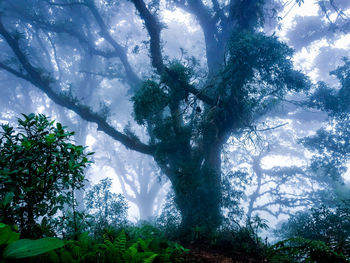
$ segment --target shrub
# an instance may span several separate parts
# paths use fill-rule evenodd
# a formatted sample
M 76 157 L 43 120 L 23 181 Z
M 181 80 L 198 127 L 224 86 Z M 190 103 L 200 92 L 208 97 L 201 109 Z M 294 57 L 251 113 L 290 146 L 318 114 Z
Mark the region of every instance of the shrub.
M 2 132 L 0 132 L 0 221 L 5 223 L 18 225 L 22 236 L 34 238 L 43 236 L 45 232 L 37 222 L 41 216 L 43 225 L 54 215 L 66 204 L 70 204 L 74 198 L 74 190 L 83 187 L 84 181 L 84 169 L 90 162 L 87 157 L 92 153 L 84 153 L 84 146 L 74 145 L 71 139 L 74 133 L 66 131 L 62 125 L 49 120 L 46 116 L 32 114 L 26 115 L 22 114 L 23 118 L 18 118 L 18 126 L 17 131 L 9 125 L 2 125 Z

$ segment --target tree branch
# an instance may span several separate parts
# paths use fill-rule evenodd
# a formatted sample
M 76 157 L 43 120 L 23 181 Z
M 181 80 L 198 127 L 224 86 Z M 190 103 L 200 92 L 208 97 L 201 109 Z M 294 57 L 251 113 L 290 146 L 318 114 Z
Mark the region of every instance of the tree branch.
M 12 68 L 1 62 L 0 63 L 0 68 L 4 69 L 5 70 L 19 78 L 26 79 L 24 80 L 30 81 L 30 78 L 26 75 Z
M 160 37 L 161 29 L 161 25 L 156 15 L 151 13 L 148 9 L 146 5 L 143 0 L 131 0 L 134 4 L 135 7 L 140 14 L 140 17 L 144 20 L 146 28 L 149 34 L 150 38 L 150 51 L 152 66 L 157 70 L 158 74 L 162 74 L 164 70 L 164 66 L 161 49 L 161 41 Z
M 213 99 L 205 95 L 204 92 L 210 85 L 205 87 L 201 90 L 197 90 L 194 86 L 185 82 L 180 82 L 177 76 L 171 71 L 166 68 L 165 67 L 165 72 L 167 73 L 169 77 L 174 83 L 178 82 L 183 88 L 184 89 L 195 96 L 198 99 L 204 102 L 209 105 L 214 106 L 216 105 L 216 101 Z
M 189 0 L 186 5 L 182 2 L 176 1 L 175 4 L 180 8 L 194 15 L 197 19 L 203 31 L 205 39 L 206 51 L 207 63 L 209 71 L 209 75 L 214 75 L 220 68 L 224 61 L 224 50 L 223 43 L 218 41 L 219 36 L 219 32 L 217 31 L 216 22 L 214 18 L 211 14 L 210 9 L 206 6 L 205 6 L 201 0 Z
M 0 33 L 12 50 L 23 68 L 27 72 L 27 76 L 3 64 L 0 67 L 4 69 L 18 77 L 25 79 L 41 90 L 53 101 L 57 104 L 73 111 L 83 119 L 97 124 L 99 129 L 121 143 L 126 147 L 142 153 L 152 155 L 154 151 L 153 148 L 137 140 L 133 139 L 118 131 L 113 127 L 102 117 L 87 107 L 77 103 L 74 99 L 64 95 L 55 93 L 50 85 L 50 81 L 41 73 L 39 69 L 34 67 L 28 60 L 24 53 L 22 51 L 19 46 L 18 40 L 12 37 L 6 30 L 1 20 L 1 15 L 0 18 Z
M 40 28 L 44 30 L 51 31 L 57 33 L 62 33 L 67 34 L 77 39 L 91 54 L 109 59 L 115 57 L 119 58 L 124 67 L 125 71 L 126 78 L 131 86 L 137 86 L 141 81 L 137 75 L 133 70 L 128 60 L 126 52 L 111 36 L 108 31 L 108 29 L 97 10 L 92 3 L 83 3 L 61 4 L 58 3 L 52 6 L 61 6 L 59 5 L 69 6 L 74 5 L 88 8 L 93 15 L 97 24 L 101 28 L 100 35 L 109 42 L 114 49 L 110 51 L 103 51 L 96 48 L 95 45 L 90 43 L 88 39 L 79 32 L 74 29 L 74 25 L 60 24 L 51 23 L 45 20 L 30 15 L 19 10 L 15 7 L 12 8 L 23 17 L 28 23 L 35 24 Z M 54 4 L 49 1 L 45 1 L 50 5 Z
M 93 1 L 89 1 L 86 5 L 94 17 L 101 30 L 101 36 L 105 39 L 111 44 L 122 63 L 124 67 L 126 74 L 129 78 L 129 82 L 135 84 L 139 84 L 140 80 L 136 74 L 133 70 L 129 62 L 127 57 L 126 52 L 123 47 L 116 42 L 112 37 L 109 32 L 109 30 L 107 26 L 104 22 L 97 9 Z

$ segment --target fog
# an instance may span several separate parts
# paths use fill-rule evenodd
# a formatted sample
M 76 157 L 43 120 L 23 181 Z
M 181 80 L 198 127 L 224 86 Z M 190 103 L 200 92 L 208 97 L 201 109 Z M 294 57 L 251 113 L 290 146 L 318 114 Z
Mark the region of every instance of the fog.
M 171 0 L 158 1 L 96 0 L 1 0 L 0 6 L 0 123 L 15 125 L 20 114 L 44 114 L 75 132 L 74 141 L 93 153 L 93 162 L 84 172 L 87 180 L 84 188 L 76 191 L 79 212 L 88 209 L 84 201 L 88 190 L 105 178 L 112 178 L 112 192 L 122 194 L 128 203 L 128 220 L 134 223 L 168 216 L 169 210 L 175 214 L 185 232 L 199 224 L 209 228 L 217 228 L 224 222 L 239 225 L 258 215 L 270 228 L 262 233 L 271 240 L 278 240 L 274 231 L 298 212 L 348 199 L 347 169 L 349 161 L 349 68 L 345 68 L 349 62 L 350 2 L 345 0 L 323 1 L 319 3 L 285 0 L 251 1 L 193 1 Z M 222 214 L 226 220 L 218 219 Z

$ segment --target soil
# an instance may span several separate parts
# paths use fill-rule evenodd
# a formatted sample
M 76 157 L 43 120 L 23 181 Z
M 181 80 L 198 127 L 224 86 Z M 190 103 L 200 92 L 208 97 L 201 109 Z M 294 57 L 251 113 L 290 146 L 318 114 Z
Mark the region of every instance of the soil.
M 190 252 L 186 261 L 187 262 L 209 263 L 266 263 L 267 261 L 261 259 L 257 259 L 244 255 L 237 254 L 233 255 L 226 255 L 221 252 L 215 251 L 205 248 L 194 247 L 190 247 Z

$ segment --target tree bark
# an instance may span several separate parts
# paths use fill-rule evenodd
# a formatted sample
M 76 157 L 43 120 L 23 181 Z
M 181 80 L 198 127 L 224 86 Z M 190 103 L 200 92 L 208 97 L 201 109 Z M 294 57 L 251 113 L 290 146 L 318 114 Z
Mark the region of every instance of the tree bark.
M 25 211 L 27 218 L 26 222 L 24 225 L 23 229 L 21 229 L 21 237 L 24 238 L 38 238 L 40 237 L 40 233 L 37 233 L 37 231 L 35 231 L 35 227 L 36 223 L 34 218 L 34 214 L 33 207 L 30 203 L 28 203 L 25 209 Z M 29 200 L 28 202 L 30 202 Z
M 222 217 L 221 214 L 221 201 L 222 197 L 221 186 L 221 157 L 220 159 L 221 150 L 220 145 L 216 144 L 209 147 L 202 156 L 202 162 L 185 156 L 181 161 L 179 159 L 173 162 L 170 176 L 175 194 L 175 201 L 176 205 L 180 211 L 182 217 L 179 234 L 181 239 L 185 241 L 205 242 L 215 231 L 220 226 Z

